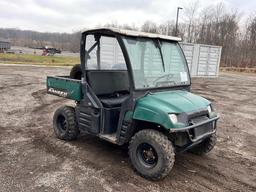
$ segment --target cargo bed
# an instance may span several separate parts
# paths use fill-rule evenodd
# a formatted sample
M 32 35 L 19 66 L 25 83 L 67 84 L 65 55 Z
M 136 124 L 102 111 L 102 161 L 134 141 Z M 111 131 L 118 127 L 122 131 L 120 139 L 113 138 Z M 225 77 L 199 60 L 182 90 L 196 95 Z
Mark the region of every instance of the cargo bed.
M 47 93 L 58 96 L 63 97 L 77 101 L 79 101 L 82 99 L 82 95 L 81 80 L 73 79 L 72 79 L 68 76 L 47 76 Z

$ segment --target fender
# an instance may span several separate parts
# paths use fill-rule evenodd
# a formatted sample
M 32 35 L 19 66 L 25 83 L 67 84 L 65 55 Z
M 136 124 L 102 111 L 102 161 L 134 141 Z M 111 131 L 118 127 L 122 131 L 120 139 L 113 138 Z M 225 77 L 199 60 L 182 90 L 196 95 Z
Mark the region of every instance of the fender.
M 138 106 L 136 106 L 133 115 L 133 119 L 138 120 L 140 120 L 155 123 L 160 125 L 167 129 L 174 127 L 174 126 L 170 120 L 168 114 L 156 107 Z

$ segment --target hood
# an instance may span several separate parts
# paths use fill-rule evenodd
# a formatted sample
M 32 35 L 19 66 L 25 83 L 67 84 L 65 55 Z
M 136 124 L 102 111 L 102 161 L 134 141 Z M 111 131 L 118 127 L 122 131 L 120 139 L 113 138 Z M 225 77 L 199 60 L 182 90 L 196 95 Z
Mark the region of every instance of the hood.
M 176 90 L 174 91 L 160 92 L 147 95 L 144 99 L 145 99 L 145 101 L 150 103 L 150 105 L 155 105 L 163 110 L 168 113 L 172 112 L 175 113 L 187 112 L 194 111 L 199 109 L 206 108 L 210 103 L 209 101 L 202 97 L 191 93 L 186 91 Z
M 210 103 L 210 102 L 202 97 L 196 95 L 186 91 L 178 90 L 172 90 L 174 91 L 169 91 L 153 93 L 147 95 L 137 100 L 135 110 L 133 116 L 134 119 L 142 120 L 156 123 L 162 125 L 167 128 L 175 126 L 170 122 L 168 114 L 172 113 L 176 113 L 191 112 L 206 108 Z

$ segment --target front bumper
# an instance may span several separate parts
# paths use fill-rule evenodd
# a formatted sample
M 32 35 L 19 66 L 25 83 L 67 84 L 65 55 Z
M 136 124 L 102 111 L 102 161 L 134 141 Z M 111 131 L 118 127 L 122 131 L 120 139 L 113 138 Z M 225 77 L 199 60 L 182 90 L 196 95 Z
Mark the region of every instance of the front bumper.
M 216 132 L 217 122 L 217 121 L 219 118 L 218 114 L 217 116 L 209 119 L 205 121 L 200 122 L 192 125 L 187 126 L 187 127 L 176 128 L 172 128 L 168 131 L 171 133 L 180 132 L 185 132 L 187 133 L 189 138 L 192 143 L 196 143 L 201 140 L 215 133 Z M 205 127 L 207 126 L 209 127 L 210 125 L 210 129 L 206 129 L 204 133 L 203 131 L 202 134 L 196 134 L 198 128 L 202 129 L 203 130 L 205 125 Z

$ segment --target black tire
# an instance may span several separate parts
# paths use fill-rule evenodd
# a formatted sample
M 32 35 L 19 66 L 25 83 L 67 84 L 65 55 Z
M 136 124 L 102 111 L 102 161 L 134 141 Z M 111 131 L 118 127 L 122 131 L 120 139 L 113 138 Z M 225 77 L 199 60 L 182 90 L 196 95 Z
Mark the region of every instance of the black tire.
M 81 65 L 79 64 L 77 64 L 73 66 L 70 72 L 70 78 L 75 79 L 81 80 L 82 76 L 82 72 Z
M 67 106 L 63 106 L 56 110 L 54 115 L 53 118 L 53 126 L 56 137 L 63 140 L 73 140 L 77 138 L 79 134 L 79 132 L 76 120 L 75 111 L 73 107 Z
M 167 176 L 171 170 L 174 164 L 175 159 L 175 155 L 173 146 L 170 140 L 163 134 L 155 130 L 146 129 L 140 131 L 133 136 L 129 144 L 129 154 L 131 162 L 135 170 L 143 177 L 147 179 L 154 180 L 159 180 Z M 146 150 L 144 149 L 150 147 Z M 152 155 L 154 156 L 149 156 Z
M 211 136 L 207 138 L 197 145 L 188 151 L 190 152 L 197 155 L 203 155 L 208 153 L 213 149 L 216 144 L 217 139 L 217 135 L 216 134 L 212 134 Z

